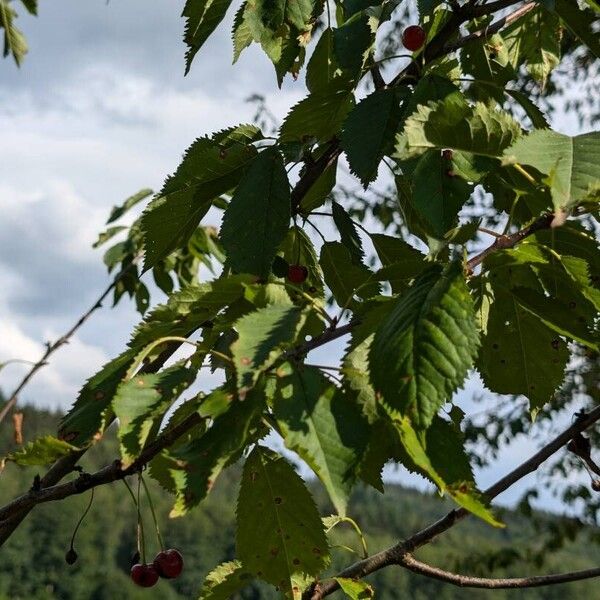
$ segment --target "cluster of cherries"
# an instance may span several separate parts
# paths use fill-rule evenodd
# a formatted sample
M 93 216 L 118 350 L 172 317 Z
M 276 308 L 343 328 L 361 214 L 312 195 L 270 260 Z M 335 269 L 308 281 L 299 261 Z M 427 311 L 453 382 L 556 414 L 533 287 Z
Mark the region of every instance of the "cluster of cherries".
M 130 577 L 135 584 L 141 587 L 151 587 L 155 585 L 159 578 L 172 579 L 177 578 L 182 572 L 184 563 L 181 553 L 175 549 L 167 549 L 158 553 L 152 563 L 148 564 L 137 563 L 132 566 L 130 572 Z

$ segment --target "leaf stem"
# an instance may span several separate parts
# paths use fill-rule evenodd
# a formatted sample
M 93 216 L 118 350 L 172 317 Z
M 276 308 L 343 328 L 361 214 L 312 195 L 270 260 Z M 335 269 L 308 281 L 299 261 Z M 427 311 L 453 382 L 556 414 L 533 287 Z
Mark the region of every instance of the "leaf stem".
M 182 344 L 188 344 L 198 348 L 197 343 L 180 336 L 165 336 L 154 341 L 147 346 L 139 353 L 127 372 L 124 378 L 126 380 L 130 380 L 135 374 L 143 362 L 152 351 L 155 348 L 167 342 L 178 342 Z
M 514 163 L 512 166 L 522 175 L 533 185 L 537 187 L 538 183 L 533 176 L 526 171 L 519 163 Z

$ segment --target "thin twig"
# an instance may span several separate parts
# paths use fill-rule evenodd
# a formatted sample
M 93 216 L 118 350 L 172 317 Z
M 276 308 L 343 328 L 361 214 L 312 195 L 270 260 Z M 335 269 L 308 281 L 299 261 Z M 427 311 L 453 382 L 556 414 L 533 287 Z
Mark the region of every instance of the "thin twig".
M 596 568 L 556 574 L 515 578 L 486 578 L 463 575 L 449 572 L 422 562 L 416 559 L 410 554 L 406 554 L 401 560 L 400 564 L 412 572 L 445 582 L 460 587 L 480 588 L 489 589 L 506 589 L 539 587 L 571 582 L 592 578 L 600 576 L 600 568 Z
M 518 20 L 534 9 L 538 4 L 536 1 L 528 2 L 509 14 L 488 26 L 471 34 L 465 36 L 461 38 L 454 43 L 449 45 L 444 48 L 444 53 L 452 52 L 461 48 L 473 40 L 488 38 L 497 33 L 502 29 Z
M 34 376 L 41 368 L 48 364 L 48 358 L 63 345 L 67 344 L 70 339 L 77 331 L 90 317 L 97 309 L 101 308 L 102 303 L 111 292 L 116 285 L 138 262 L 134 260 L 131 264 L 117 274 L 112 281 L 93 304 L 77 321 L 69 330 L 54 342 L 46 344 L 46 350 L 40 359 L 32 365 L 0 411 L 0 423 L 2 422 L 10 410 L 14 407 L 18 400 L 18 397 Z
M 491 254 L 499 250 L 512 248 L 521 241 L 538 231 L 550 228 L 554 218 L 552 214 L 548 213 L 544 213 L 529 225 L 518 231 L 509 235 L 504 235 L 497 237 L 492 244 L 471 259 L 466 262 L 466 269 L 470 272 L 487 258 Z

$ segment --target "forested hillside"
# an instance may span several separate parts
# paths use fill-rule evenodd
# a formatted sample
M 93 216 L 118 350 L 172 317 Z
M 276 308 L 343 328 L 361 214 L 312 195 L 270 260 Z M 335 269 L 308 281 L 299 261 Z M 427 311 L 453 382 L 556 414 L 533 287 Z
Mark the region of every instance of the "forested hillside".
M 68 600 L 162 599 L 197 598 L 204 575 L 222 561 L 234 559 L 235 553 L 234 513 L 239 473 L 233 467 L 220 477 L 213 493 L 188 519 L 167 519 L 171 498 L 150 481 L 166 544 L 180 548 L 185 558 L 186 567 L 182 576 L 171 583 L 163 580 L 152 590 L 140 590 L 129 579 L 130 558 L 135 550 L 135 508 L 124 485 L 120 483 L 96 489 L 95 501 L 78 534 L 75 544 L 80 559 L 69 567 L 64 560 L 72 532 L 89 499 L 89 494 L 38 507 L 2 549 L 0 564 L 0 600 L 38 600 L 56 598 Z M 553 530 L 569 527 L 568 521 L 540 516 L 543 528 L 535 533 L 518 514 L 510 513 L 503 516 L 508 525 L 507 530 L 497 530 L 473 519 L 467 520 L 419 553 L 433 564 L 473 573 L 486 571 L 495 564 L 494 575 L 518 575 L 535 571 L 540 573 L 585 568 L 599 562 L 600 554 L 596 546 L 580 539 L 554 553 L 548 553 L 543 564 L 536 567 L 522 564 L 509 549 L 517 547 L 523 556 L 551 547 Z M 446 508 L 440 499 L 397 486 L 389 486 L 382 498 L 373 489 L 358 488 L 351 501 L 349 514 L 356 517 L 366 534 L 370 552 L 390 545 L 394 540 L 410 534 L 442 514 Z M 526 599 L 597 598 L 596 584 L 591 581 L 531 590 L 493 591 L 459 589 L 397 569 L 380 571 L 373 579 L 379 598 L 416 600 L 487 599 L 522 598 Z M 0 501 L 4 503 L 31 485 L 36 471 L 8 463 L 1 476 Z M 25 408 L 23 430 L 26 440 L 54 430 L 59 415 Z M 87 454 L 83 464 L 91 470 L 109 463 L 118 453 L 115 441 L 97 446 Z M 331 542 L 360 550 L 359 541 L 351 529 L 338 529 Z M 276 598 L 274 591 L 260 583 L 246 589 L 238 599 Z M 2 455 L 15 446 L 12 429 L 6 424 L 0 432 Z M 149 514 L 145 514 L 146 530 L 152 556 L 157 549 Z M 340 549 L 334 553 L 338 569 L 350 561 L 348 550 Z M 315 489 L 322 507 L 326 511 L 326 495 Z

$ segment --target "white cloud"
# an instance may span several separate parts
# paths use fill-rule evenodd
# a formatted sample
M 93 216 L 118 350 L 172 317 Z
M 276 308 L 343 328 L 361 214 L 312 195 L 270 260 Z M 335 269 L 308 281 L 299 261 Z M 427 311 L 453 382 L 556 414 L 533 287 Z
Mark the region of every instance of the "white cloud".
M 75 337 L 66 345 L 58 350 L 51 358 L 49 364 L 41 369 L 28 387 L 23 399 L 34 402 L 40 406 L 65 409 L 71 404 L 83 382 L 101 366 L 108 358 L 105 352 L 97 346 L 87 344 Z M 36 362 L 42 355 L 45 349 L 42 343 L 26 335 L 14 322 L 0 316 L 0 363 L 15 358 Z M 15 364 L 6 367 L 0 371 L 0 384 L 6 394 L 11 393 L 29 367 L 27 365 Z M 56 332 L 46 331 L 43 337 L 49 340 L 56 340 L 59 336 Z

